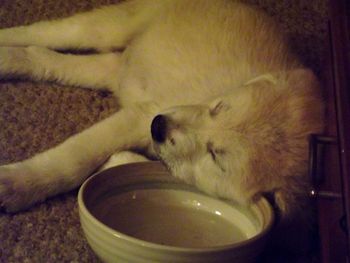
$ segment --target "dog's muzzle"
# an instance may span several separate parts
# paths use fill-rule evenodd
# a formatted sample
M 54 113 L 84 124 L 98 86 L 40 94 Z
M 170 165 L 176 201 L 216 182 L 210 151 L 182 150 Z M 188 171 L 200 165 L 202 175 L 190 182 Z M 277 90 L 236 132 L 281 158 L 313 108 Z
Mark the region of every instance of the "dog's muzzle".
M 157 115 L 153 120 L 151 126 L 151 132 L 153 140 L 159 143 L 163 143 L 164 142 L 166 138 L 167 128 L 167 121 L 165 116 L 161 115 Z

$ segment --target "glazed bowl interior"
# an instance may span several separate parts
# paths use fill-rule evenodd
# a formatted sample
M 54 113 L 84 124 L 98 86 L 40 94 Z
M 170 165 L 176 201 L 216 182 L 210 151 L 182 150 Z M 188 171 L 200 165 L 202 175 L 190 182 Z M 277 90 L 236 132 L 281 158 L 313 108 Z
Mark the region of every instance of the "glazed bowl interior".
M 161 260 L 171 260 L 176 258 L 178 262 L 214 262 L 218 260 L 222 262 L 237 255 L 237 262 L 251 262 L 239 260 L 241 252 L 252 249 L 256 255 L 261 250 L 263 242 L 273 223 L 273 213 L 271 207 L 264 198 L 249 207 L 244 207 L 234 203 L 217 199 L 209 196 L 169 175 L 168 171 L 158 162 L 148 162 L 123 165 L 106 170 L 88 179 L 80 189 L 78 200 L 82 227 L 91 247 L 106 262 L 120 262 L 121 257 L 128 261 L 128 257 L 133 258 L 130 262 L 149 262 Z M 108 250 L 102 246 L 110 247 L 110 251 L 122 251 L 122 256 L 115 252 L 108 256 Z M 208 252 L 213 261 L 208 258 Z

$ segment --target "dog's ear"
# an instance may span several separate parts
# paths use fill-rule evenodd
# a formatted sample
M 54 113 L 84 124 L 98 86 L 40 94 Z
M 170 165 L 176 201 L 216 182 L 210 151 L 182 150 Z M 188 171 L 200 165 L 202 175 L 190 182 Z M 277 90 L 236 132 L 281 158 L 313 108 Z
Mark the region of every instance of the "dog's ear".
M 289 87 L 293 89 L 304 90 L 306 92 L 319 86 L 319 84 L 318 80 L 315 75 L 311 70 L 303 68 L 302 68 L 297 69 L 288 71 L 287 78 L 287 82 Z
M 273 75 L 269 74 L 265 74 L 257 77 L 248 81 L 244 84 L 246 86 L 259 83 L 260 84 L 272 85 L 276 85 L 277 84 L 277 80 L 276 79 Z
M 315 75 L 311 70 L 302 68 L 289 71 L 286 78 L 287 94 L 290 98 L 289 103 L 290 108 L 292 109 L 294 114 L 300 114 L 303 118 L 308 120 L 316 123 L 321 123 L 324 115 L 324 105 L 322 95 L 322 91 L 320 87 L 320 83 Z

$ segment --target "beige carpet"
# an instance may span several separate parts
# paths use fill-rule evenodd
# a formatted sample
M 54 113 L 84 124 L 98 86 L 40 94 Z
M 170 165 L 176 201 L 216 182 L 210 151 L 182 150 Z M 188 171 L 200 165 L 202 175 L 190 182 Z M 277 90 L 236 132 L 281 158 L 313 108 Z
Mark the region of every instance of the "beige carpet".
M 53 83 L 37 83 L 26 81 L 12 80 L 0 82 L 0 164 L 22 160 L 59 143 L 69 136 L 89 126 L 95 122 L 106 117 L 117 109 L 117 105 L 113 98 L 110 94 L 87 90 L 60 86 Z M 84 238 L 80 227 L 76 202 L 76 191 L 53 198 L 34 207 L 28 211 L 14 215 L 0 214 L 0 262 L 99 262 L 90 249 Z M 326 41 L 327 21 L 327 0 L 314 0 L 310 1 L 298 0 L 246 0 L 260 6 L 278 19 L 290 37 L 292 45 L 302 57 L 306 64 L 319 73 L 322 68 Z M 32 23 L 39 20 L 63 17 L 79 11 L 87 10 L 105 4 L 109 4 L 118 1 L 100 0 L 0 0 L 0 28 Z

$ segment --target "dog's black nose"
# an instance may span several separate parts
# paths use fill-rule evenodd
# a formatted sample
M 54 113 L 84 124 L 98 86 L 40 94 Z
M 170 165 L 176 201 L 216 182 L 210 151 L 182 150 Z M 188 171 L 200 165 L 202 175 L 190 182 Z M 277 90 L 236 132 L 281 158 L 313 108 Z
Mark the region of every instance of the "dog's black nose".
M 151 132 L 153 140 L 159 143 L 160 143 L 164 142 L 166 138 L 167 124 L 166 117 L 162 115 L 157 115 L 153 120 L 151 126 Z

